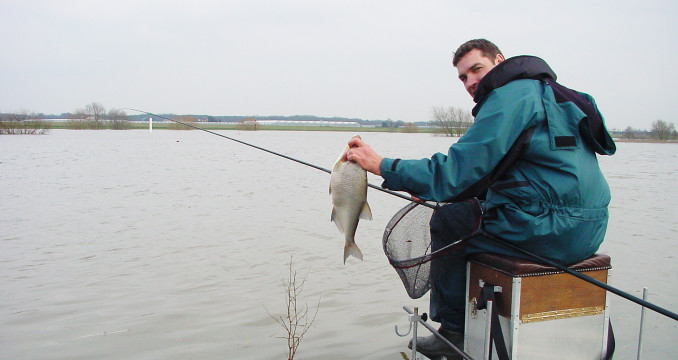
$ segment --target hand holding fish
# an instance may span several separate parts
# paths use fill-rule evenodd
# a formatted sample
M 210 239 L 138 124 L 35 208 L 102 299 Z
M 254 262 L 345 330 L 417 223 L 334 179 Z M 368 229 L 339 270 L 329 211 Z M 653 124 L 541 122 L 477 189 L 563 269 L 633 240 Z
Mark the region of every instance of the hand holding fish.
M 363 256 L 354 239 L 359 219 L 372 219 L 371 210 L 367 202 L 367 172 L 356 163 L 346 160 L 348 151 L 351 149 L 347 146 L 339 156 L 335 164 L 331 173 L 330 190 L 333 206 L 331 219 L 337 226 L 340 231 L 345 234 L 344 259 L 344 264 L 350 255 L 362 260 Z
M 346 160 L 356 163 L 365 170 L 376 175 L 380 176 L 380 167 L 383 157 L 377 153 L 366 143 L 358 136 L 354 136 L 348 143 L 349 148 L 345 156 Z
M 380 168 L 383 157 L 377 153 L 365 142 L 356 134 L 348 143 L 348 149 L 344 155 L 344 160 L 356 163 L 362 168 L 378 176 L 381 176 Z M 412 201 L 423 203 L 425 201 L 411 194 Z

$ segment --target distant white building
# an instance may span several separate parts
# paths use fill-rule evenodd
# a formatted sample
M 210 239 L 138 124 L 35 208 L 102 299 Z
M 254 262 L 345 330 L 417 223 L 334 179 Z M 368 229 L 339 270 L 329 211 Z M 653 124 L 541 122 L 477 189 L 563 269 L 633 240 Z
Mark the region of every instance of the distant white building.
M 290 126 L 310 126 L 343 127 L 361 127 L 361 123 L 350 121 L 319 121 L 287 120 L 256 120 L 257 124 L 262 125 Z

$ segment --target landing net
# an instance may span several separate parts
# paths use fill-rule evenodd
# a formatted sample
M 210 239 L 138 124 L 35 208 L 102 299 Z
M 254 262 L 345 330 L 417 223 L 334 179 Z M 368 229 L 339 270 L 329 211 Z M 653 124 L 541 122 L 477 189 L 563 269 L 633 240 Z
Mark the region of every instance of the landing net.
M 431 241 L 429 223 L 434 210 L 429 207 L 421 205 L 416 202 L 412 202 L 397 212 L 387 225 L 383 237 L 383 245 L 384 251 L 389 261 L 400 277 L 409 296 L 414 299 L 420 298 L 430 289 L 431 283 L 430 277 L 431 267 Z

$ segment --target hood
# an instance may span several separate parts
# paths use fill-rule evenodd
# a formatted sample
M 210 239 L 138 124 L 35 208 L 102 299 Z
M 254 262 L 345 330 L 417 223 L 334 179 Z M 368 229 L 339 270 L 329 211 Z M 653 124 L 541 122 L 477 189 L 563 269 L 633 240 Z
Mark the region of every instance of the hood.
M 514 80 L 527 79 L 540 80 L 549 84 L 553 90 L 556 103 L 571 102 L 586 115 L 578 122 L 579 132 L 584 141 L 588 143 L 596 153 L 603 155 L 613 155 L 616 151 L 616 145 L 606 128 L 602 118 L 593 102 L 577 92 L 561 85 L 556 82 L 556 75 L 546 62 L 540 58 L 532 56 L 517 56 L 503 61 L 486 74 L 478 85 L 474 100 L 476 104 L 471 113 L 475 117 L 488 96 L 493 90 L 501 87 Z
M 517 56 L 505 60 L 496 66 L 482 78 L 478 86 L 474 99 L 477 104 L 472 111 L 472 115 L 475 117 L 483 102 L 491 91 L 504 85 L 512 81 L 522 79 L 533 79 L 538 80 L 551 79 L 556 80 L 556 75 L 546 62 L 540 58 L 533 56 Z

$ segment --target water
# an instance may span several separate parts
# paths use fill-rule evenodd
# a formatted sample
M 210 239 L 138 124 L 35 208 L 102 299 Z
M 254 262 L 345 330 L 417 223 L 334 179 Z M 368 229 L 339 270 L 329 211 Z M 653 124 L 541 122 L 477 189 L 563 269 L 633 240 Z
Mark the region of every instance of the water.
M 393 326 L 407 327 L 407 317 L 401 306 L 417 306 L 428 312 L 427 296 L 416 301 L 409 299 L 381 250 L 381 235 L 388 220 L 406 201 L 371 189 L 368 196 L 375 220 L 361 222 L 356 238 L 366 259 L 362 262 L 351 258 L 343 265 L 343 237 L 329 220 L 331 207 L 328 191 L 329 174 L 199 131 L 79 131 L 57 130 L 46 136 L 0 136 L 0 359 L 157 359 L 286 358 L 285 331 L 270 317 L 285 312 L 283 280 L 287 278 L 290 257 L 298 277 L 307 279 L 299 300 L 314 310 L 320 300 L 316 321 L 302 341 L 296 359 L 398 359 L 408 341 L 395 335 Z M 619 144 L 619 155 L 600 160 L 613 192 L 608 236 L 600 251 L 613 256 L 612 284 L 639 297 L 643 286 L 650 287 L 650 300 L 675 312 L 678 308 L 678 289 L 673 278 L 678 250 L 675 219 L 678 164 L 675 144 Z M 329 169 L 352 133 L 332 132 L 229 132 L 225 134 Z M 451 139 L 422 134 L 366 134 L 362 137 L 387 157 L 420 158 L 448 148 Z M 615 359 L 635 359 L 640 307 L 610 294 L 618 350 Z M 645 359 L 662 359 L 677 349 L 678 323 L 649 311 L 646 328 Z M 381 184 L 377 177 L 370 177 L 372 183 Z

